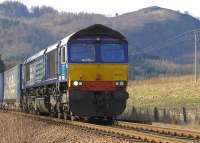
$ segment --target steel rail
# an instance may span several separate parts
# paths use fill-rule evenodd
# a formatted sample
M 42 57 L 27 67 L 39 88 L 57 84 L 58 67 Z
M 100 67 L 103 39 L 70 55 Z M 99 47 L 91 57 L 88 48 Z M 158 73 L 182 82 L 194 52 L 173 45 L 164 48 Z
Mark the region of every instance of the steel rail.
M 196 131 L 186 130 L 179 129 L 166 127 L 162 127 L 153 125 L 144 124 L 132 123 L 128 122 L 118 121 L 117 123 L 117 127 L 118 126 L 126 128 L 129 128 L 137 130 L 143 130 L 152 132 L 156 132 L 162 134 L 177 136 L 181 137 L 185 137 L 195 139 L 200 139 L 200 132 Z

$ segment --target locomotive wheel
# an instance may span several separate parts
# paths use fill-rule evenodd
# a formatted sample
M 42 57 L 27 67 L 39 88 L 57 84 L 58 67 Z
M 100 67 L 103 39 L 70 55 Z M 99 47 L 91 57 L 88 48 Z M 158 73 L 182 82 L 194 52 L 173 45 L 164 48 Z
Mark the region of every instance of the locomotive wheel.
M 60 112 L 57 114 L 57 118 L 60 119 L 61 119 L 62 114 Z
M 35 110 L 36 115 L 40 115 L 40 112 L 38 108 Z
M 86 122 L 90 121 L 89 120 L 89 118 L 87 117 L 83 117 L 83 120 Z
M 67 120 L 67 114 L 68 113 L 64 112 L 64 119 Z
M 58 102 L 56 105 L 56 108 L 57 118 L 61 119 L 62 115 L 62 110 L 61 103 Z
M 72 112 L 70 110 L 70 120 L 73 121 L 75 120 L 75 117 L 74 117 Z
M 63 116 L 65 120 L 69 119 L 69 114 L 70 116 L 69 112 L 70 113 L 68 106 L 65 104 L 62 108 L 63 112 Z
M 55 113 L 53 112 L 51 112 L 50 115 L 50 117 L 55 117 Z
M 51 106 L 50 113 L 50 117 L 57 117 L 56 111 L 55 107 Z
M 36 111 L 37 110 L 33 109 L 32 114 L 35 115 L 36 115 Z

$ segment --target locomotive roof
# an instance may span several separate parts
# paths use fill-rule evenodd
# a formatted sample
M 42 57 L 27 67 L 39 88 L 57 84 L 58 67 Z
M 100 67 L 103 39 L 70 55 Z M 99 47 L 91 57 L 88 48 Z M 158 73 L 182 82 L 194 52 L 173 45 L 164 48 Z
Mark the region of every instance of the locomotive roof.
M 61 45 L 65 45 L 69 43 L 70 40 L 78 38 L 84 36 L 91 36 L 100 35 L 107 36 L 111 36 L 115 38 L 117 38 L 126 42 L 127 42 L 126 38 L 120 33 L 119 32 L 107 27 L 100 24 L 97 24 L 93 25 L 84 29 L 78 31 L 67 36 L 58 42 L 42 50 L 29 58 L 24 61 L 24 64 L 28 63 L 36 59 L 41 56 L 54 50 L 57 49 L 58 44 L 61 42 Z
M 45 54 L 46 53 L 48 53 L 58 48 L 57 47 L 57 46 L 59 42 L 56 43 L 44 49 L 32 56 L 26 60 L 25 59 L 24 64 L 28 63 L 32 61 Z M 70 38 L 74 33 L 71 34 L 61 40 L 62 41 L 61 45 L 63 45 L 67 44 Z
M 84 36 L 92 36 L 99 35 L 108 36 L 112 36 L 112 37 L 120 39 L 124 41 L 127 41 L 125 37 L 119 32 L 115 30 L 112 29 L 100 24 L 96 24 L 94 25 L 93 25 L 84 29 L 81 30 L 73 34 L 71 38 L 74 39 Z

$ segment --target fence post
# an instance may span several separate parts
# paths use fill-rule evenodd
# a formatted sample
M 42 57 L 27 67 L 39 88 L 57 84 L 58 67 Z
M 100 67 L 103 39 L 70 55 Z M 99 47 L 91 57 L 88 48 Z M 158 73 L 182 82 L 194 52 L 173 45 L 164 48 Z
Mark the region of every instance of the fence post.
M 163 122 L 166 122 L 167 120 L 167 116 L 166 113 L 167 115 L 166 110 L 164 107 L 163 112 Z
M 132 121 L 136 121 L 137 119 L 137 110 L 135 106 L 132 107 L 131 119 Z
M 187 116 L 186 109 L 187 108 L 183 107 L 183 117 L 184 123 L 187 123 Z
M 155 121 L 159 121 L 159 115 L 158 108 L 156 106 L 154 109 L 154 119 Z

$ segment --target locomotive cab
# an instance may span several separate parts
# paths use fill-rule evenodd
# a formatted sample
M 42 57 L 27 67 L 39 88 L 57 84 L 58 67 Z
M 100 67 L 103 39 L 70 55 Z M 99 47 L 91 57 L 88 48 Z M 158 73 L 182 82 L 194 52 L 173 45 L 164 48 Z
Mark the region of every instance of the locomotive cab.
M 100 25 L 95 25 L 80 31 L 73 35 L 70 39 L 68 43 L 68 76 L 69 98 L 69 103 L 70 109 L 74 115 L 85 117 L 113 117 L 118 115 L 122 113 L 126 106 L 126 101 L 128 97 L 128 93 L 126 92 L 126 88 L 128 80 L 128 44 L 124 36 L 118 32 L 104 26 Z

